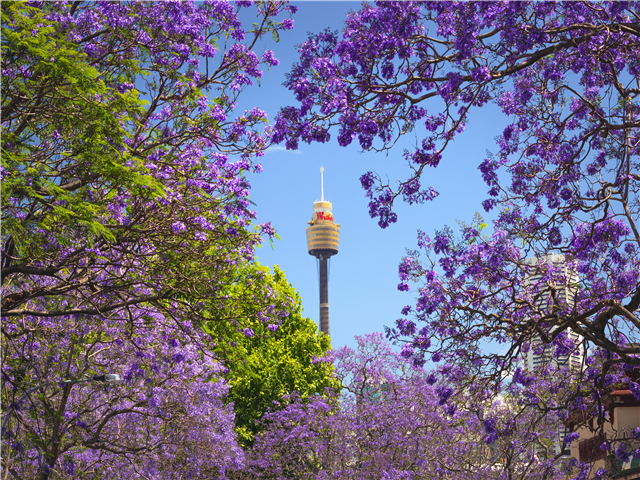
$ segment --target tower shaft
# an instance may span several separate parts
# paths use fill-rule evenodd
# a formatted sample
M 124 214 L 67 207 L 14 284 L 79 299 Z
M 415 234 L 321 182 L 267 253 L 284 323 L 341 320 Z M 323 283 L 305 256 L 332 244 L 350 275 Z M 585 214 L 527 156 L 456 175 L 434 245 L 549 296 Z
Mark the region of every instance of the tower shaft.
M 320 331 L 330 336 L 329 315 L 328 290 L 328 258 L 322 255 L 318 256 L 319 266 L 319 302 L 320 324 Z

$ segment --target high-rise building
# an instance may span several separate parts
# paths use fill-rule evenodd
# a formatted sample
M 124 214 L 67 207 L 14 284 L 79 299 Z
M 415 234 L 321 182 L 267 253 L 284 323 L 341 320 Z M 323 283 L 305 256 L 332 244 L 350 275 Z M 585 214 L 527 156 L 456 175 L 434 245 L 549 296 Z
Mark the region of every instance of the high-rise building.
M 538 258 L 532 258 L 525 260 L 532 270 L 526 282 L 526 286 L 534 290 L 534 302 L 533 306 L 536 311 L 536 315 L 540 318 L 552 312 L 555 307 L 553 299 L 561 305 L 570 305 L 573 301 L 578 290 L 579 276 L 574 266 L 567 263 L 563 255 L 555 254 L 551 254 Z M 559 365 L 564 365 L 568 364 L 575 368 L 580 368 L 582 364 L 582 350 L 578 349 L 570 355 L 561 355 L 554 359 L 552 348 L 547 345 L 542 351 L 534 346 L 540 343 L 540 339 L 537 335 L 533 340 L 533 347 L 527 352 L 526 363 L 528 370 L 533 370 L 552 361 Z M 568 328 L 567 333 L 568 338 L 577 344 L 581 341 L 578 334 Z M 558 280 L 541 283 L 544 277 L 547 276 L 550 268 L 556 271 L 552 276 Z
M 318 263 L 319 279 L 319 292 L 320 302 L 319 306 L 320 320 L 320 330 L 330 336 L 329 315 L 328 284 L 329 276 L 329 265 L 330 257 L 337 254 L 339 242 L 340 224 L 335 224 L 332 212 L 332 204 L 324 199 L 323 180 L 323 173 L 324 169 L 320 167 L 321 179 L 321 200 L 313 202 L 313 214 L 309 226 L 306 230 L 308 249 L 309 254 L 316 257 Z

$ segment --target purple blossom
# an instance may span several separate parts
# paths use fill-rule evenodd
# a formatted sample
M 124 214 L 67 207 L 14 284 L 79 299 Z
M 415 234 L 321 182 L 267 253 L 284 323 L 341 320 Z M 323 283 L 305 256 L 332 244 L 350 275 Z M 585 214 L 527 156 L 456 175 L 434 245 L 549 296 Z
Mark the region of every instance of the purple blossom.
M 246 328 L 243 330 L 243 334 L 247 337 L 250 338 L 254 336 L 254 331 L 250 328 Z
M 636 399 L 640 399 L 640 385 L 637 383 L 633 381 L 629 382 L 629 388 L 631 392 Z
M 185 230 L 186 228 L 185 224 L 183 222 L 177 221 L 179 222 L 174 222 L 172 225 L 172 229 L 174 233 L 179 233 Z
M 279 65 L 280 61 L 275 57 L 274 52 L 270 50 L 266 50 L 262 55 L 261 61 L 271 66 L 275 66 Z

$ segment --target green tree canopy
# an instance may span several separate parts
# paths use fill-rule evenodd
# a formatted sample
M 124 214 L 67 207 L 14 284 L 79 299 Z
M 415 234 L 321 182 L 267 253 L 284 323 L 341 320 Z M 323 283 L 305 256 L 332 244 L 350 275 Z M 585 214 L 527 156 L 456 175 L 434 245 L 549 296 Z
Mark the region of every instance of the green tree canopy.
M 233 403 L 236 416 L 236 430 L 239 442 L 245 447 L 251 445 L 260 427 L 257 421 L 285 395 L 296 392 L 303 398 L 324 393 L 326 389 L 339 386 L 333 375 L 333 364 L 314 360 L 324 355 L 330 348 L 329 337 L 318 331 L 316 323 L 304 316 L 299 294 L 286 279 L 283 271 L 277 265 L 271 274 L 267 269 L 256 264 L 252 266 L 264 275 L 253 273 L 252 278 L 261 278 L 259 282 L 240 282 L 230 287 L 230 294 L 240 299 L 249 298 L 237 290 L 248 288 L 262 288 L 259 283 L 271 286 L 264 291 L 275 292 L 274 305 L 279 304 L 279 310 L 271 312 L 282 320 L 279 325 L 262 321 L 256 305 L 248 302 L 236 302 L 234 312 L 227 311 L 227 321 L 212 321 L 203 328 L 215 339 L 213 349 L 229 370 L 228 374 L 229 390 L 228 401 Z M 237 324 L 244 328 L 234 327 L 234 319 L 238 320 Z

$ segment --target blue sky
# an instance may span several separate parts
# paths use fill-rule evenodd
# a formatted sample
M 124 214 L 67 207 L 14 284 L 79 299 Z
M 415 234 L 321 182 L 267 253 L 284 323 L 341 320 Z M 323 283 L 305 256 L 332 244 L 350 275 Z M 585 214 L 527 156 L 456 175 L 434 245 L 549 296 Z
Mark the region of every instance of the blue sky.
M 305 231 L 312 214 L 312 203 L 320 197 L 320 166 L 324 166 L 325 197 L 332 202 L 335 221 L 341 224 L 340 251 L 331 261 L 329 292 L 331 334 L 333 348 L 355 345 L 354 336 L 383 330 L 385 325 L 393 326 L 403 306 L 414 303 L 415 291 L 398 292 L 397 268 L 406 248 L 415 249 L 418 228 L 429 235 L 447 225 L 457 230 L 456 220 L 471 222 L 475 211 L 485 215 L 480 203 L 488 196 L 477 167 L 491 150 L 496 151 L 494 137 L 502 132 L 508 121 L 495 107 L 489 105 L 472 113 L 466 130 L 446 152 L 438 168 L 429 171 L 422 182 L 435 188 L 441 195 L 433 201 L 422 205 L 397 204 L 398 222 L 383 231 L 368 214 L 367 200 L 358 178 L 371 169 L 392 182 L 410 176 L 401 153 L 423 138 L 424 127 L 419 127 L 387 153 L 362 153 L 356 142 L 347 148 L 337 145 L 337 132 L 332 132 L 332 141 L 327 144 L 301 144 L 298 152 L 286 151 L 283 146 L 271 148 L 262 160 L 263 172 L 251 177 L 252 195 L 259 222 L 271 221 L 282 240 L 275 240 L 272 249 L 267 242 L 257 255 L 262 264 L 272 267 L 275 263 L 282 268 L 288 280 L 300 293 L 307 316 L 318 322 L 318 284 L 316 260 L 307 253 Z M 291 2 L 300 8 L 294 16 L 295 30 L 282 33 L 280 43 L 269 43 L 264 48 L 273 49 L 281 64 L 265 72 L 260 85 L 251 86 L 240 96 L 239 111 L 257 106 L 267 112 L 271 124 L 281 106 L 296 105 L 292 94 L 282 86 L 286 74 L 297 59 L 295 46 L 305 41 L 307 32 L 316 33 L 325 29 L 340 30 L 346 13 L 360 8 L 360 2 Z M 436 104 L 424 103 L 423 108 L 437 108 Z

